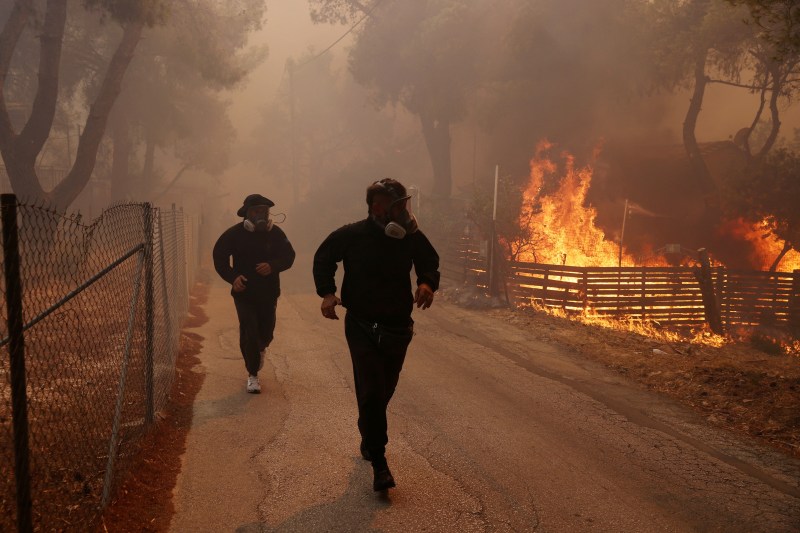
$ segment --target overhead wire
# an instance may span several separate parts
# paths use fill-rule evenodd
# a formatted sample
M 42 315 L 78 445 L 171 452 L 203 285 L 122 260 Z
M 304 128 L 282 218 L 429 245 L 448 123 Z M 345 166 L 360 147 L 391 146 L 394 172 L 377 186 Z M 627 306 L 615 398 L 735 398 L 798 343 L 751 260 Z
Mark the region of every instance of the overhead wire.
M 298 64 L 293 67 L 294 71 L 295 71 L 320 58 L 332 49 L 344 39 L 366 20 L 385 0 L 377 0 L 370 9 L 343 34 L 320 52 Z

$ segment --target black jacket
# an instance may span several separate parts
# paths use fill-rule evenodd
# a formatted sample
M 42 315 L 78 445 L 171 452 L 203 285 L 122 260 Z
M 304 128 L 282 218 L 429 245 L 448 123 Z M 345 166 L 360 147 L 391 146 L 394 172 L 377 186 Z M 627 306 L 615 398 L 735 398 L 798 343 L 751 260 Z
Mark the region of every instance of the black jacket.
M 417 285 L 427 283 L 435 292 L 439 284 L 439 256 L 425 235 L 420 230 L 401 239 L 396 239 L 386 236 L 380 226 L 369 218 L 362 221 L 347 225 L 331 233 L 320 246 L 314 257 L 313 274 L 318 296 L 336 293 L 335 276 L 338 262 L 343 261 L 344 273 L 341 295 L 343 306 L 360 318 L 388 325 L 407 326 L 413 307 L 413 296 L 409 274 L 413 263 L 417 278 Z
M 267 232 L 251 232 L 245 229 L 242 223 L 238 223 L 227 230 L 218 238 L 213 250 L 213 260 L 216 271 L 226 281 L 232 284 L 236 277 L 243 275 L 247 278 L 246 289 L 240 293 L 232 293 L 234 297 L 253 298 L 277 298 L 280 294 L 279 272 L 286 270 L 292 266 L 295 258 L 295 252 L 284 232 L 277 225 Z M 263 262 L 270 263 L 272 273 L 266 276 L 256 273 L 256 265 Z M 233 260 L 231 267 L 231 256 Z

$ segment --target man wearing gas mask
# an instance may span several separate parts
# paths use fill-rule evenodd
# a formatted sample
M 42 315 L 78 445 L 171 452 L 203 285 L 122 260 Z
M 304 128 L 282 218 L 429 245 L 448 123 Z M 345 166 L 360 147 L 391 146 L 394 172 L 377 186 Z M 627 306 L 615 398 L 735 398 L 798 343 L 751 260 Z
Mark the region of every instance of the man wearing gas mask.
M 344 226 L 330 234 L 320 246 L 314 257 L 313 272 L 317 293 L 323 298 L 321 309 L 324 318 L 339 319 L 334 308 L 340 304 L 346 308 L 345 333 L 351 355 L 358 408 L 358 428 L 361 435 L 360 455 L 373 463 L 373 490 L 379 491 L 394 487 L 395 483 L 385 457 L 385 447 L 388 442 L 386 410 L 397 384 L 408 346 L 413 335 L 413 322 L 411 315 L 415 303 L 421 310 L 430 307 L 439 283 L 439 257 L 426 236 L 418 229 L 416 220 L 409 208 L 409 195 L 402 184 L 392 179 L 381 179 L 368 187 L 366 195 L 369 216 L 365 220 Z M 345 268 L 340 300 L 336 295 L 335 273 L 340 260 Z M 412 292 L 410 273 L 412 265 L 415 269 L 417 290 Z
M 213 258 L 216 271 L 223 279 L 232 285 L 232 294 L 239 322 L 240 347 L 248 375 L 246 389 L 247 393 L 261 393 L 258 371 L 262 368 L 266 349 L 271 343 L 276 322 L 276 308 L 280 290 L 279 273 L 290 268 L 295 260 L 295 252 L 284 232 L 274 224 L 270 216 L 270 208 L 275 205 L 272 201 L 258 194 L 253 194 L 246 197 L 236 215 L 245 219 L 228 229 L 220 236 L 213 249 Z

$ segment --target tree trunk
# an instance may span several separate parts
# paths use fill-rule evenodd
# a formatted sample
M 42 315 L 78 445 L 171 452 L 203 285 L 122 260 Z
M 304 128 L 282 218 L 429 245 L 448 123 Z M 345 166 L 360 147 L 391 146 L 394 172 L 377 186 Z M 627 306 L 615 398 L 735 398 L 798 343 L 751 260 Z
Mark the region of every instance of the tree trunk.
M 781 124 L 780 119 L 780 114 L 778 105 L 778 101 L 784 85 L 778 65 L 772 64 L 769 69 L 770 75 L 772 79 L 772 87 L 770 100 L 769 104 L 771 116 L 771 127 L 770 132 L 764 144 L 754 158 L 757 163 L 763 161 L 777 140 Z
M 452 187 L 451 146 L 450 124 L 449 120 L 438 120 L 426 113 L 421 113 L 420 117 L 423 135 L 432 165 L 434 181 L 432 195 L 436 198 L 448 199 L 451 195 Z
M 16 2 L 0 36 L 0 148 L 13 191 L 21 198 L 31 201 L 47 200 L 48 196 L 43 190 L 36 174 L 36 160 L 50 134 L 56 108 L 63 37 L 66 23 L 66 0 L 48 0 L 40 37 L 40 48 L 38 70 L 38 83 L 29 118 L 19 134 L 15 132 L 10 119 L 2 92 L 15 48 L 34 8 L 30 0 Z
M 769 272 L 775 272 L 777 269 L 780 263 L 786 254 L 792 249 L 792 245 L 787 241 L 786 241 L 781 251 L 772 264 L 769 269 Z
M 144 26 L 144 20 L 137 20 L 125 26 L 122 38 L 110 62 L 98 94 L 91 108 L 78 145 L 75 163 L 68 174 L 50 194 L 55 205 L 65 208 L 70 205 L 85 187 L 89 180 L 95 167 L 98 149 L 104 135 L 109 115 L 120 92 L 123 79 L 141 37 Z
M 32 0 L 18 0 L 12 9 L 0 35 L 0 151 L 8 167 L 9 154 L 13 151 L 13 145 L 16 137 L 6 105 L 3 91 L 14 51 L 33 11 Z
M 693 93 L 683 126 L 683 142 L 694 178 L 700 185 L 706 205 L 709 206 L 713 204 L 712 198 L 715 192 L 715 188 L 710 173 L 700 150 L 696 137 L 696 129 L 699 115 L 701 111 L 708 79 L 705 73 L 705 67 L 708 50 L 703 50 L 696 58 L 694 74 L 695 82 Z

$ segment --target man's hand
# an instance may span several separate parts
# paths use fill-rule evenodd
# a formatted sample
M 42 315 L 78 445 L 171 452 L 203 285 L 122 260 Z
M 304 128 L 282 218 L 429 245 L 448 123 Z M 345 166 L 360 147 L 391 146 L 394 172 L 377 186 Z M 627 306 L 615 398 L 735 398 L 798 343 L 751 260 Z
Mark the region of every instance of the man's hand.
M 416 291 L 414 299 L 414 303 L 416 303 L 418 308 L 427 309 L 432 305 L 434 297 L 434 292 L 430 286 L 422 282 L 418 287 Z
M 246 288 L 247 277 L 240 275 L 234 279 L 232 286 L 234 292 L 243 292 Z
M 272 269 L 269 263 L 263 262 L 265 263 L 258 263 L 256 266 L 256 272 L 262 276 L 267 276 L 272 273 Z
M 334 294 L 329 294 L 324 296 L 322 301 L 321 308 L 322 315 L 326 318 L 334 320 L 338 320 L 339 319 L 335 311 L 335 307 L 342 304 L 341 300 Z

